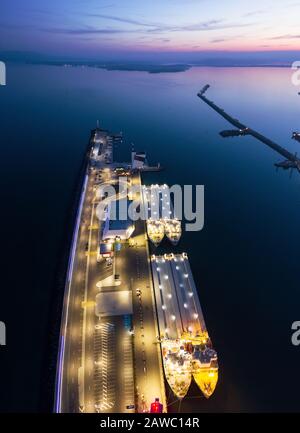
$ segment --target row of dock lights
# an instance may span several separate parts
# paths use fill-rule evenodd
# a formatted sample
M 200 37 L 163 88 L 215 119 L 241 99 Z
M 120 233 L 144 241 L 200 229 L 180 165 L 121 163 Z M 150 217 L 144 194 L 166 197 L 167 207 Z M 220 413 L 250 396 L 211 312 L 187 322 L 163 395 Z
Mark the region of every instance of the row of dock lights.
M 179 222 L 179 220 L 175 218 L 173 219 L 167 218 L 169 217 L 165 216 L 159 219 L 159 221 L 160 221 L 164 223 L 168 223 L 165 225 L 170 225 L 171 223 L 175 221 L 175 222 Z M 149 221 L 153 221 L 153 217 L 149 217 L 148 220 Z M 153 214 L 157 215 L 157 211 L 153 211 Z M 147 209 L 150 210 L 150 209 L 151 208 Z M 154 221 L 158 221 L 156 220 L 154 220 Z
M 210 396 L 215 388 L 216 382 L 211 380 L 212 376 L 217 376 L 217 367 L 212 366 L 208 369 L 206 364 L 212 360 L 217 359 L 216 355 L 209 355 L 209 360 L 204 363 L 196 357 L 192 359 L 189 353 L 185 359 L 184 342 L 191 342 L 193 346 L 207 343 L 206 332 L 202 330 L 202 325 L 199 321 L 199 315 L 197 311 L 197 307 L 192 298 L 197 295 L 193 291 L 193 286 L 189 284 L 189 279 L 193 277 L 189 272 L 189 268 L 180 263 L 187 259 L 187 254 L 183 253 L 180 255 L 172 253 L 161 256 L 151 255 L 152 266 L 161 274 L 157 275 L 160 283 L 165 279 L 172 278 L 172 286 L 170 291 L 170 287 L 163 283 L 158 285 L 159 289 L 163 290 L 164 299 L 162 307 L 164 319 L 170 321 L 161 327 L 165 334 L 161 334 L 161 340 L 162 348 L 166 350 L 166 355 L 164 359 L 164 364 L 167 380 L 173 391 L 176 396 L 183 398 L 183 394 L 182 387 L 187 373 L 193 373 L 195 381 L 206 397 Z M 181 293 L 184 294 L 182 302 L 178 307 L 180 311 L 181 305 L 189 314 L 182 314 L 185 320 L 184 331 L 180 337 L 176 335 L 177 327 L 171 322 L 176 322 L 176 312 L 172 307 L 172 301 L 167 301 L 173 297 L 171 291 L 174 283 L 175 290 L 178 286 L 182 288 Z M 171 261 L 171 268 L 177 271 L 174 276 L 165 268 L 160 264 L 166 261 Z M 174 383 L 174 375 L 178 378 L 178 382 Z M 175 357 L 169 357 L 167 353 L 172 353 Z M 203 379 L 202 370 L 205 374 Z
M 175 262 L 179 261 L 178 260 L 177 257 L 175 257 L 174 253 L 166 254 L 166 253 L 159 259 L 154 253 L 151 257 L 151 261 L 156 261 L 156 263 L 165 263 L 166 260 L 172 260 Z M 187 253 L 184 252 L 181 254 L 180 261 L 183 261 L 188 258 Z
M 172 294 L 170 293 L 166 295 L 169 297 L 167 298 L 171 299 L 172 298 Z M 163 287 L 160 283 L 159 285 L 159 289 L 162 290 L 163 290 Z M 193 295 L 193 293 L 191 292 L 189 292 L 189 296 L 192 297 Z

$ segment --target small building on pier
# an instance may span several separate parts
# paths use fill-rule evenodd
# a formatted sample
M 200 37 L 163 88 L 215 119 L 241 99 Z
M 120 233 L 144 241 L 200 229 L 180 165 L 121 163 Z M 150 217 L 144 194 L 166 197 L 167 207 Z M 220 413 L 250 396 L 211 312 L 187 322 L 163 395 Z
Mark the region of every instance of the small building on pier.
M 108 206 L 106 212 L 106 218 L 102 236 L 102 240 L 113 239 L 125 240 L 129 239 L 133 232 L 135 228 L 134 223 L 131 219 L 129 215 L 129 206 L 133 202 L 124 197 L 123 199 L 111 201 Z

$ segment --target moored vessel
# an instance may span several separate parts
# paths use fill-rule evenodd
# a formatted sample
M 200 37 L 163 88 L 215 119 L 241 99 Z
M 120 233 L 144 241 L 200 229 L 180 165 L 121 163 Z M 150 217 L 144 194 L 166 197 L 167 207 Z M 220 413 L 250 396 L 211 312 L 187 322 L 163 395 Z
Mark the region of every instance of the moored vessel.
M 213 348 L 206 327 L 197 291 L 190 267 L 187 255 L 183 254 L 166 254 L 162 256 L 152 256 L 151 262 L 159 325 L 159 333 L 165 377 L 171 389 L 176 397 L 183 398 L 187 393 L 193 377 L 204 396 L 208 398 L 212 395 L 216 387 L 218 379 L 218 364 L 217 353 Z
M 194 351 L 192 365 L 192 370 L 193 378 L 205 397 L 208 398 L 212 395 L 215 390 L 218 380 L 218 367 L 217 354 L 215 350 L 205 345 L 204 347 L 199 345 L 200 346 L 194 346 L 195 350 Z
M 147 220 L 147 230 L 148 236 L 152 243 L 157 247 L 162 240 L 164 238 L 165 232 L 164 224 L 159 220 L 156 220 L 151 219 Z
M 166 379 L 175 396 L 180 399 L 184 398 L 187 393 L 191 383 L 192 377 L 192 363 L 191 365 L 192 358 L 190 353 L 186 351 L 184 346 L 180 340 L 176 340 L 165 339 L 161 343 L 163 363 L 165 374 Z
M 169 219 L 164 221 L 165 231 L 166 236 L 170 242 L 174 245 L 177 245 L 181 237 L 182 230 L 181 229 L 181 223 L 179 220 L 175 219 Z

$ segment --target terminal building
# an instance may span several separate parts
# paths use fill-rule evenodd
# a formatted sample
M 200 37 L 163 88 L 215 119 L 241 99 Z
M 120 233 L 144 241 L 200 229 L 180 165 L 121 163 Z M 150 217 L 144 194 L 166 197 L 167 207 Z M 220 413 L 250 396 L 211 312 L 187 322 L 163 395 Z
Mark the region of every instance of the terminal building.
M 133 150 L 132 153 L 132 169 L 135 170 L 135 169 L 140 170 L 147 166 L 147 162 L 146 153 L 144 152 L 137 152 Z
M 113 243 L 106 240 L 106 241 L 100 243 L 98 254 L 98 261 L 101 257 L 104 258 L 109 258 L 113 257 L 114 253 L 113 247 Z
M 94 130 L 93 143 L 91 151 L 91 159 L 94 163 L 107 164 L 111 163 L 113 158 L 113 139 L 109 134 L 108 136 L 108 131 L 101 129 L 97 126 L 98 127 Z
M 103 131 L 98 128 L 95 131 L 94 138 L 94 142 L 92 150 L 92 156 L 93 158 L 97 158 L 101 155 L 106 136 L 105 131 Z
M 121 240 L 125 240 L 129 239 L 135 229 L 134 222 L 130 219 L 128 209 L 132 201 L 125 198 L 118 200 L 112 200 L 108 205 L 106 211 L 106 217 L 102 235 L 102 240 L 104 241 L 109 239 L 114 240 L 116 239 Z

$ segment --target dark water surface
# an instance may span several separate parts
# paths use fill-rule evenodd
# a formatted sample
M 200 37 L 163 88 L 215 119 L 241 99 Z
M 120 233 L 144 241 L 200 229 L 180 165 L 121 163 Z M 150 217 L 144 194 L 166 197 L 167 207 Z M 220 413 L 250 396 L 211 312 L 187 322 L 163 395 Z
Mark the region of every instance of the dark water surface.
M 2 256 L 0 318 L 7 325 L 7 346 L 0 349 L 1 411 L 37 411 L 39 406 L 43 356 L 46 350 L 52 281 L 72 191 L 91 129 L 99 118 L 103 127 L 124 133 L 126 141 L 117 152 L 120 160 L 128 159 L 131 141 L 137 149 L 147 150 L 150 162 L 160 161 L 166 171 L 146 177 L 155 182 L 205 185 L 205 228 L 200 232 L 184 234 L 178 250 L 188 251 L 209 332 L 219 355 L 220 379 L 215 395 L 208 401 L 194 398 L 182 405 L 182 410 L 190 409 L 202 411 L 288 411 L 300 409 L 298 390 L 300 386 L 300 348 L 292 346 L 290 328 L 293 321 L 300 320 L 299 218 L 300 208 L 300 175 L 295 173 L 290 180 L 288 173 L 275 170 L 273 164 L 281 158 L 269 148 L 250 137 L 223 139 L 218 135 L 219 130 L 230 128 L 228 124 L 196 97 L 197 90 L 208 82 L 212 85 L 207 96 L 238 118 L 293 151 L 300 151 L 300 144 L 290 139 L 292 131 L 299 129 L 300 97 L 291 83 L 291 70 L 277 68 L 195 68 L 183 73 L 153 75 L 141 72 L 121 72 L 82 68 L 8 65 L 7 86 L 0 88 L 1 198 L 1 242 Z M 192 389 L 191 396 L 199 395 L 198 390 Z

